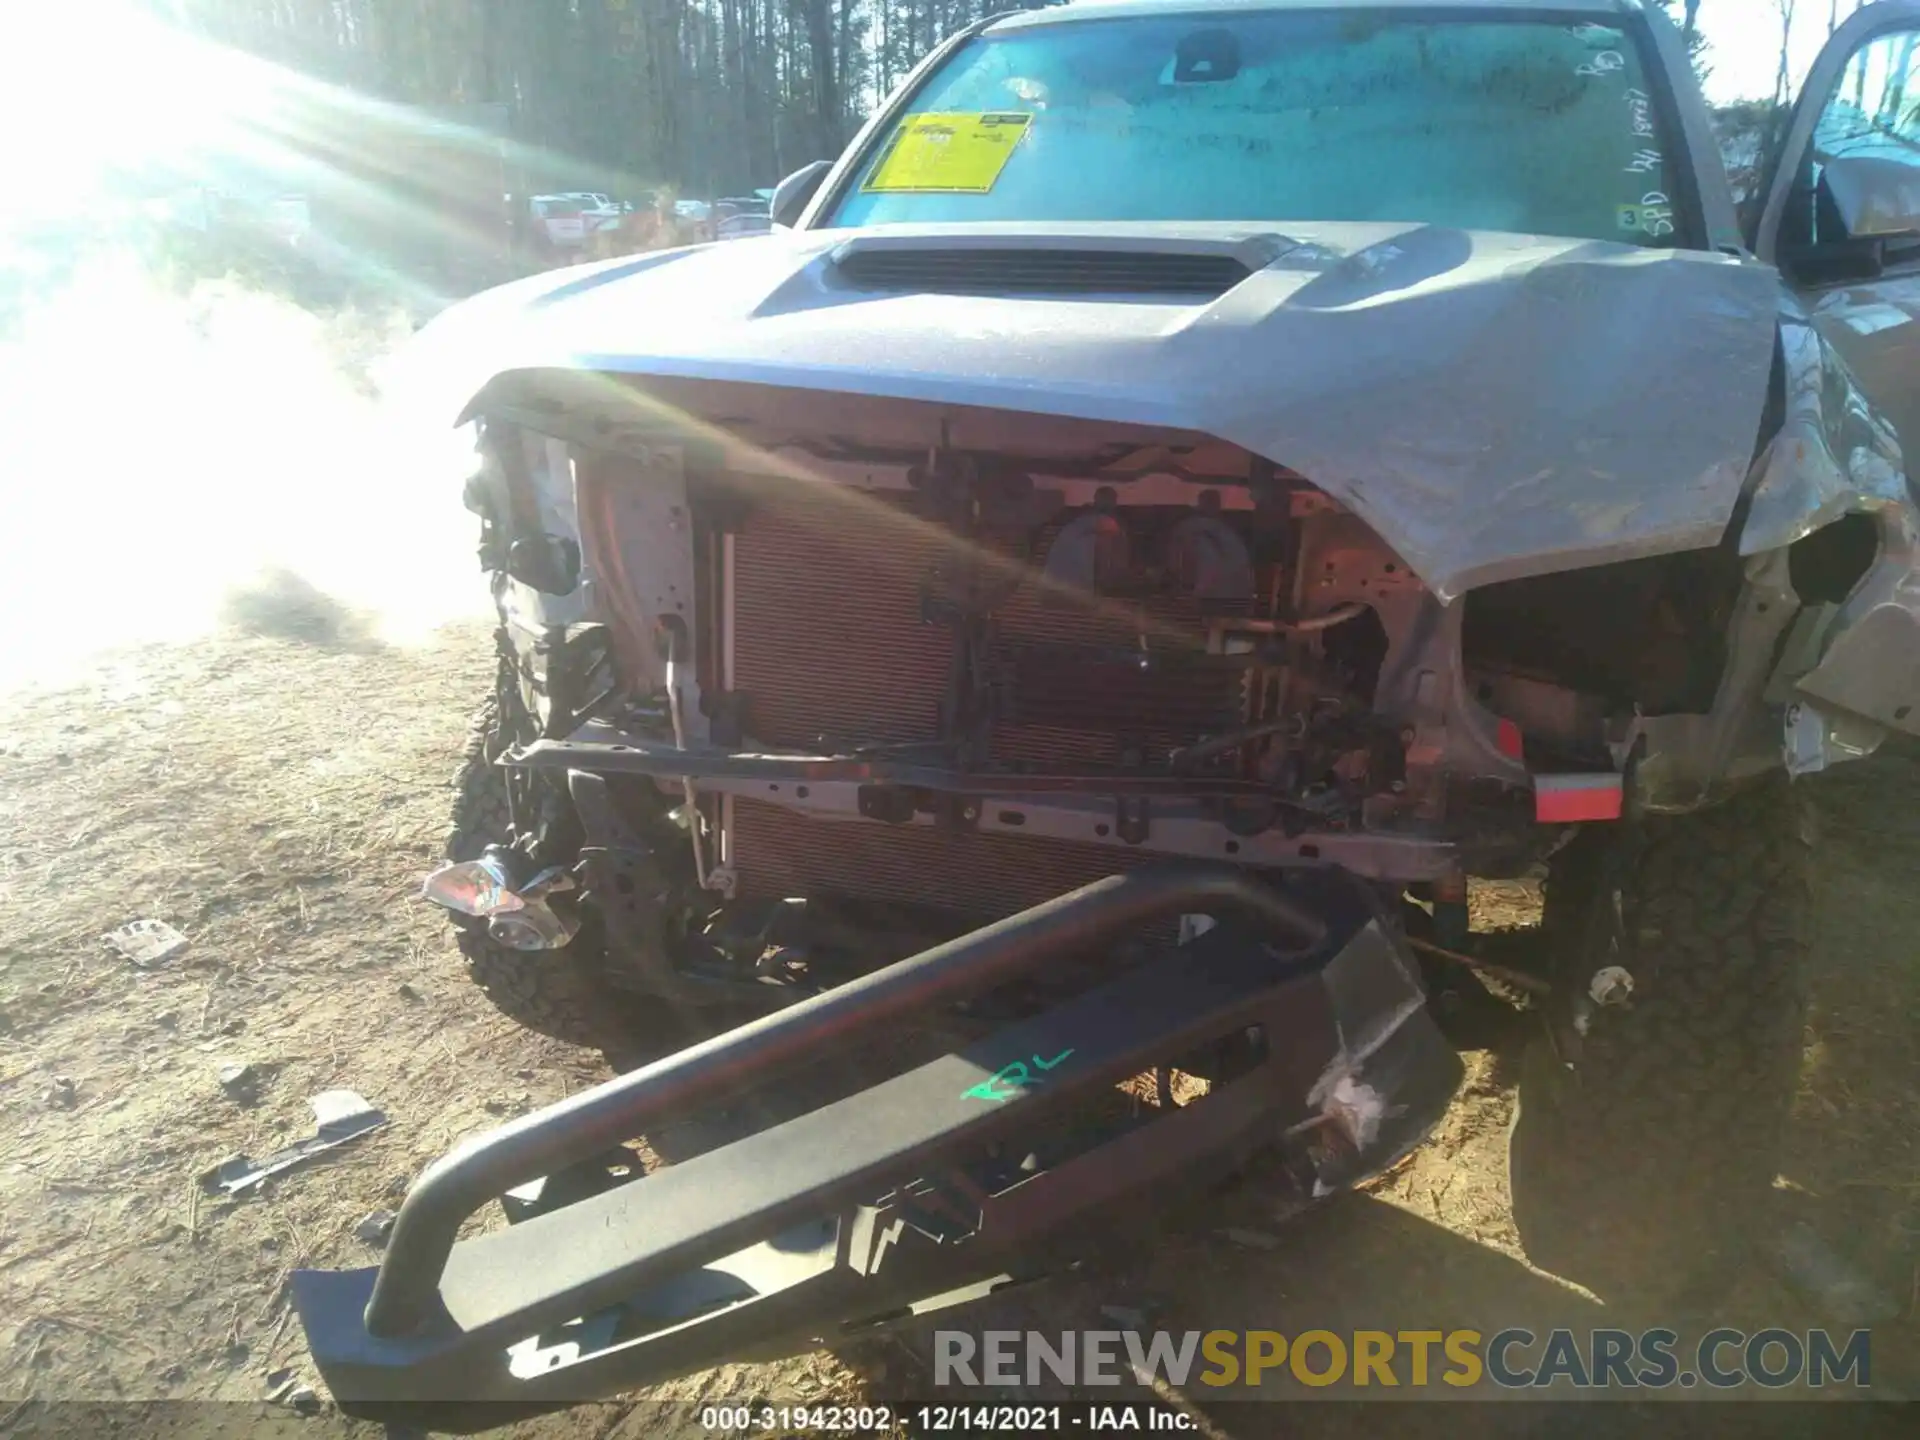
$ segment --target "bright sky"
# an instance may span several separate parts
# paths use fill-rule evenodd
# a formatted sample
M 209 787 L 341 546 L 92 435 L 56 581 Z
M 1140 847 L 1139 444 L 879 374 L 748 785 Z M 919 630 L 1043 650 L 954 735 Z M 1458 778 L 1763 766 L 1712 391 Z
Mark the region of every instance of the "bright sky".
M 1746 98 L 1770 98 L 1774 92 L 1782 27 L 1775 0 L 1702 0 L 1699 27 L 1709 46 L 1707 61 L 1712 71 L 1707 82 L 1708 100 L 1718 104 Z M 1796 0 L 1792 42 L 1789 48 L 1791 93 L 1795 93 L 1826 38 L 1830 0 Z M 1858 7 L 1861 0 L 1838 0 L 1842 21 Z

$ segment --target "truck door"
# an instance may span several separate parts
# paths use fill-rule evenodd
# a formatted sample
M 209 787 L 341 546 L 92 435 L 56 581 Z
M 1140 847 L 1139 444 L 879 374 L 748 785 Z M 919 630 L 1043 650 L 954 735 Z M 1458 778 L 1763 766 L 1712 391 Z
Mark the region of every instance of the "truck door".
M 1820 333 L 1847 362 L 1860 386 L 1899 432 L 1910 464 L 1920 455 L 1920 0 L 1884 0 L 1861 9 L 1830 38 L 1808 76 L 1777 157 L 1754 243 L 1758 257 L 1777 265 L 1800 297 Z
M 1859 722 L 1920 735 L 1920 533 L 1913 482 L 1920 456 L 1920 0 L 1883 0 L 1865 7 L 1832 36 L 1813 67 L 1780 144 L 1752 241 L 1758 257 L 1776 264 L 1812 320 L 1812 332 L 1796 317 L 1783 317 L 1781 333 L 1787 376 L 1786 414 L 1813 422 L 1779 468 L 1791 479 L 1798 473 L 1802 493 L 1769 498 L 1763 481 L 1749 527 L 1775 499 L 1790 501 L 1770 522 L 1772 546 L 1820 531 L 1835 540 L 1827 581 L 1809 556 L 1807 637 L 1818 661 L 1788 676 L 1797 703 L 1788 708 L 1789 762 L 1797 771 L 1823 768 L 1829 751 L 1856 743 L 1836 737 Z M 1872 748 L 1871 729 L 1859 732 L 1858 744 Z

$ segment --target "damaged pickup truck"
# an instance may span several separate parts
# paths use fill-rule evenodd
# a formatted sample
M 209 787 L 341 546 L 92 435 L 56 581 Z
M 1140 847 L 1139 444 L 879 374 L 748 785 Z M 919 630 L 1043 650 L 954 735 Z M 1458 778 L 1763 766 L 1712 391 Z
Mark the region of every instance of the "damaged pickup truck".
M 499 609 L 500 680 L 463 773 L 450 859 L 427 893 L 454 913 L 474 978 L 509 1015 L 575 1042 L 657 1054 L 610 1083 L 481 1136 L 432 1167 L 408 1195 L 379 1270 L 300 1273 L 297 1306 L 324 1377 L 354 1414 L 422 1401 L 448 1427 L 557 1406 L 717 1363 L 825 1345 L 1058 1269 L 1112 1207 L 1154 1204 L 1263 1154 L 1311 1197 L 1394 1164 L 1445 1112 L 1462 1072 L 1450 1016 L 1520 995 L 1529 1039 L 1511 1158 L 1516 1216 L 1533 1259 L 1598 1289 L 1726 1267 L 1769 1188 L 1798 1065 L 1810 875 L 1795 783 L 1920 728 L 1920 520 L 1899 442 L 1920 433 L 1920 121 L 1905 94 L 1920 2 L 1873 3 L 1835 34 L 1772 148 L 1770 186 L 1737 208 L 1680 35 L 1639 0 L 1146 1 L 1053 7 L 979 23 L 930 54 L 841 156 L 780 186 L 774 235 L 547 274 L 456 306 L 417 342 L 481 459 L 467 487 Z M 871 1069 L 806 1109 L 646 1176 L 607 1157 L 665 1120 L 792 1090 L 795 1073 Z M 1471 881 L 1543 875 L 1548 898 L 1537 953 L 1483 985 L 1466 916 Z M 512 1190 L 516 1225 L 455 1243 L 471 1214 Z

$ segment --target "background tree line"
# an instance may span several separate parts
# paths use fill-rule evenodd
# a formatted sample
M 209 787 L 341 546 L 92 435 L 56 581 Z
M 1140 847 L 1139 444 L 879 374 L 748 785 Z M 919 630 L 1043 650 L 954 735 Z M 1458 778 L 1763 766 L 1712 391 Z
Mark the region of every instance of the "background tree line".
M 1051 4 L 1061 0 L 148 0 L 179 24 L 228 46 L 379 99 L 412 105 L 501 107 L 522 154 L 547 158 L 528 179 L 536 189 L 666 185 L 690 194 L 722 194 L 770 184 L 806 161 L 837 153 L 862 117 L 939 41 L 988 14 Z M 1862 0 L 1751 0 L 1753 24 L 1775 27 L 1781 56 L 1775 106 L 1785 97 L 1794 26 L 1835 28 Z M 1712 64 L 1699 30 L 1700 0 L 1656 0 L 1682 29 L 1702 73 Z M 1742 106 L 1742 124 L 1770 105 Z
M 177 23 L 220 43 L 366 95 L 407 105 L 504 105 L 517 147 L 555 158 L 534 184 L 605 188 L 623 178 L 709 196 L 769 185 L 807 161 L 836 153 L 871 106 L 940 40 L 987 14 L 1040 6 L 1052 0 L 155 0 Z

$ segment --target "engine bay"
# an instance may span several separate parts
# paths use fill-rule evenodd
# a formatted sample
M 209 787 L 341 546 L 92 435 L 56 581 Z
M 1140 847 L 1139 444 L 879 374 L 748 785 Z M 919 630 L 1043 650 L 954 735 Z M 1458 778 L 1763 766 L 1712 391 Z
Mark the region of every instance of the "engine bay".
M 1460 664 L 1460 607 L 1443 607 L 1378 535 L 1303 478 L 1238 451 L 1200 459 L 1162 454 L 1133 467 L 935 449 L 914 460 L 744 464 L 686 461 L 681 452 L 575 454 L 585 559 L 627 668 L 655 681 L 650 711 L 605 708 L 514 757 L 526 768 L 649 778 L 690 830 L 699 887 L 733 900 L 916 903 L 934 872 L 948 906 L 971 918 L 1000 916 L 1094 879 L 1168 857 L 1274 868 L 1326 863 L 1397 885 L 1523 871 L 1541 846 L 1523 759 L 1500 746 L 1496 718 L 1473 705 Z
M 995 774 L 1156 775 L 1255 782 L 1294 821 L 1356 825 L 1363 803 L 1403 782 L 1404 740 L 1371 709 L 1388 640 L 1377 611 L 1349 585 L 1315 594 L 1298 559 L 1310 531 L 1323 540 L 1340 517 L 1283 493 L 1272 506 L 1227 509 L 1219 489 L 1202 489 L 1195 505 L 1121 504 L 1115 487 L 1100 487 L 1089 504 L 1072 505 L 1058 492 L 1031 485 L 1013 495 L 774 493 L 745 508 L 729 551 L 723 691 L 730 728 L 715 739 L 842 755 L 909 748 L 969 770 Z M 1352 546 L 1322 562 L 1327 577 L 1364 565 L 1385 576 L 1397 571 L 1389 553 Z

